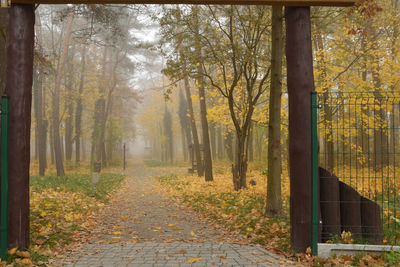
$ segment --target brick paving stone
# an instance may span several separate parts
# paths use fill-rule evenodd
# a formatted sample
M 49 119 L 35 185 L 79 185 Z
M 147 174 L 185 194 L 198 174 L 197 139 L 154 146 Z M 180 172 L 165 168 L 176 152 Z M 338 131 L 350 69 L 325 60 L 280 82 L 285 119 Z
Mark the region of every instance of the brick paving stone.
M 72 267 L 85 266 L 101 266 L 105 267 L 113 265 L 116 266 L 133 266 L 137 267 L 150 266 L 154 267 L 163 266 L 197 266 L 201 267 L 208 266 L 214 266 L 210 263 L 214 262 L 218 266 L 244 266 L 248 267 L 253 266 L 281 266 L 284 260 L 288 266 L 298 266 L 263 249 L 255 246 L 247 245 L 241 245 L 226 243 L 218 249 L 213 248 L 212 243 L 193 244 L 193 246 L 187 243 L 174 243 L 172 247 L 167 244 L 157 243 L 157 248 L 164 250 L 168 258 L 159 256 L 157 250 L 145 250 L 144 244 L 126 244 L 123 250 L 127 253 L 126 255 L 109 253 L 110 250 L 113 250 L 113 243 L 106 246 L 87 245 L 87 251 L 93 250 L 100 251 L 95 257 L 82 255 L 76 258 L 77 262 L 73 264 L 67 265 Z M 183 248 L 187 249 L 187 253 L 175 254 L 177 248 Z M 229 255 L 222 259 L 220 255 Z M 192 263 L 189 260 L 199 260 Z M 213 258 L 212 255 L 219 255 Z M 257 251 L 256 255 L 253 251 Z M 192 258 L 200 258 L 198 259 L 190 259 Z M 167 255 L 173 255 L 170 257 Z

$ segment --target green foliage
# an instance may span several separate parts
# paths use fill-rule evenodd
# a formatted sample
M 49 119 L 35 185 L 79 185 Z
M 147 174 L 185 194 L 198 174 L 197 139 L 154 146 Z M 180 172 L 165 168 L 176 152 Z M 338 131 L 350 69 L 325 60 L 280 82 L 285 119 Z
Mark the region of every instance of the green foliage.
M 391 251 L 387 253 L 386 252 L 383 256 L 383 259 L 387 262 L 394 265 L 400 265 L 400 251 L 394 252 L 396 251 Z
M 107 202 L 109 199 L 109 194 L 113 191 L 119 187 L 125 176 L 121 174 L 101 173 L 99 178 L 99 182 L 95 185 L 96 191 L 93 196 L 92 185 L 91 178 L 93 177 L 89 174 L 69 174 L 60 178 L 55 175 L 39 176 L 31 176 L 30 184 L 33 191 L 37 192 L 41 192 L 50 189 L 56 190 L 58 191 L 63 190 L 69 192 L 81 192 L 88 196 L 91 196 L 102 202 Z

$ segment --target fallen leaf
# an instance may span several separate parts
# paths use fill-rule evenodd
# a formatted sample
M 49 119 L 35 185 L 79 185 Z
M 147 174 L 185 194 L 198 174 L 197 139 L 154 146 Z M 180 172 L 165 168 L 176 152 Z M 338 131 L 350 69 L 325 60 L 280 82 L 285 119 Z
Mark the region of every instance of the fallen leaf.
M 178 250 L 180 251 L 176 251 L 175 254 L 185 254 L 188 252 L 185 250 Z
M 30 253 L 27 251 L 18 251 L 16 252 L 16 256 L 17 256 L 21 258 L 28 258 L 30 257 Z
M 33 262 L 29 259 L 25 258 L 26 259 L 22 259 L 21 262 L 27 265 L 31 265 L 32 263 Z
M 172 227 L 176 225 L 177 224 L 168 224 L 168 227 Z
M 200 261 L 203 259 L 200 257 L 191 257 L 186 260 L 189 262 L 193 262 L 191 263 L 195 262 Z
M 17 250 L 16 246 L 15 248 L 13 248 L 9 250 L 8 249 L 8 254 L 11 255 L 15 254 Z

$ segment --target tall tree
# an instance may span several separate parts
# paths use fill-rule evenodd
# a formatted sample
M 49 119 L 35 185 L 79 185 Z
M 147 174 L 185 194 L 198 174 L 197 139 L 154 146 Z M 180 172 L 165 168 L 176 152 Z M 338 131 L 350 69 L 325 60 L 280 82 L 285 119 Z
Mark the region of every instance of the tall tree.
M 37 64 L 37 71 L 38 73 L 36 83 L 36 103 L 37 108 L 35 116 L 36 116 L 36 130 L 38 151 L 39 165 L 39 175 L 44 176 L 47 163 L 46 154 L 47 127 L 47 120 L 45 120 L 46 115 L 45 108 L 45 99 L 43 89 L 43 81 L 45 73 L 43 54 L 43 41 L 41 20 L 39 12 L 40 11 L 36 11 L 36 22 L 37 50 L 40 57 Z
M 184 158 L 185 162 L 187 159 L 188 152 L 189 150 L 189 146 L 192 142 L 190 126 L 190 123 L 187 116 L 188 112 L 187 102 L 183 93 L 182 89 L 180 89 L 179 92 L 179 103 L 178 114 L 180 122 L 182 133 L 182 146 Z
M 78 165 L 81 160 L 81 135 L 82 121 L 83 103 L 82 96 L 84 88 L 86 69 L 86 58 L 87 44 L 84 43 L 82 46 L 81 57 L 80 81 L 79 83 L 78 96 L 76 107 L 75 120 L 75 154 L 76 152 L 75 160 Z
M 74 16 L 74 7 L 72 7 L 69 12 L 66 32 L 64 37 L 63 46 L 57 69 L 56 83 L 55 84 L 53 99 L 53 122 L 52 126 L 53 128 L 54 148 L 55 158 L 56 164 L 57 176 L 64 176 L 64 169 L 62 157 L 61 143 L 60 136 L 60 123 L 59 116 L 60 98 L 60 94 L 61 80 L 64 73 L 64 68 L 68 53 L 69 46 Z
M 235 157 L 232 169 L 234 189 L 239 190 L 247 187 L 246 180 L 248 157 L 249 132 L 255 107 L 266 90 L 266 84 L 269 73 L 269 66 L 261 55 L 267 54 L 268 48 L 263 41 L 267 34 L 269 26 L 267 22 L 268 10 L 261 6 L 249 6 L 243 7 L 232 6 L 228 7 L 209 7 L 211 21 L 208 24 L 207 34 L 202 34 L 202 41 L 209 56 L 204 64 L 204 74 L 215 88 L 227 99 L 231 118 L 236 134 Z
M 280 215 L 282 211 L 281 188 L 281 122 L 281 106 L 282 84 L 282 69 L 283 47 L 283 8 L 279 6 L 274 6 L 272 9 L 272 16 L 271 57 L 271 83 L 270 88 L 269 111 L 268 142 L 268 174 L 266 208 L 266 216 L 275 216 Z
M 74 94 L 73 89 L 75 73 L 74 72 L 74 62 L 75 46 L 75 42 L 73 42 L 71 50 L 67 58 L 67 63 L 66 61 L 67 69 L 67 75 L 65 75 L 65 90 L 66 88 L 65 96 L 65 100 L 64 98 L 66 108 L 65 117 L 66 115 L 65 122 L 65 158 L 68 162 L 72 160 L 73 135 L 73 115 L 74 105 L 73 107 Z
M 213 181 L 212 162 L 211 151 L 211 147 L 209 134 L 209 130 L 207 118 L 207 114 L 206 99 L 203 69 L 204 62 L 203 61 L 202 49 L 200 33 L 200 25 L 198 12 L 198 6 L 192 6 L 192 12 L 194 17 L 195 47 L 197 72 L 197 76 L 196 78 L 199 92 L 200 112 L 201 123 L 202 127 L 203 147 L 204 167 L 205 181 Z

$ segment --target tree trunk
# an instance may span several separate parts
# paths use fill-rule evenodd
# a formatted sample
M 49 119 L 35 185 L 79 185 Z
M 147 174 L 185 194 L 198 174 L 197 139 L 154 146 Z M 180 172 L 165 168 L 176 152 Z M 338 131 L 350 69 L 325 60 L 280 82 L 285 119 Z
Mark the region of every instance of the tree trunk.
M 112 102 L 111 102 L 110 103 L 109 117 L 108 130 L 107 151 L 107 155 L 108 163 L 111 164 L 113 155 L 114 140 L 113 139 L 113 130 L 112 111 Z M 111 101 L 111 98 L 110 100 Z
M 216 125 L 215 123 L 211 123 L 210 128 L 211 145 L 212 159 L 215 160 L 217 158 L 216 153 L 217 155 L 216 140 Z
M 38 111 L 39 113 L 38 106 L 38 84 L 39 74 L 38 67 L 34 65 L 33 70 L 33 86 L 32 90 L 33 94 L 33 108 L 35 120 L 36 121 L 35 126 L 35 133 L 34 156 L 34 160 L 37 161 L 38 160 L 39 148 L 39 136 L 38 131 L 39 133 L 38 116 Z
M 34 5 L 22 5 L 14 4 L 9 10 L 9 23 L 7 27 L 6 54 L 6 93 L 10 98 L 9 121 L 11 122 L 9 126 L 9 183 L 8 187 L 9 225 L 8 248 L 12 248 L 16 247 L 20 250 L 26 250 L 29 246 L 29 181 L 30 147 L 31 115 L 32 89 L 32 76 L 34 52 L 34 28 L 35 20 Z
M 188 113 L 190 117 L 190 126 L 192 134 L 193 140 L 193 144 L 192 149 L 195 149 L 193 154 L 196 158 L 197 164 L 197 172 L 198 176 L 202 176 L 204 172 L 201 155 L 200 146 L 198 135 L 197 128 L 194 115 L 193 106 L 190 89 L 185 55 L 182 43 L 182 39 L 181 35 L 178 35 L 178 42 L 179 54 L 182 67 L 182 71 L 184 76 L 183 78 L 184 82 L 184 87 L 186 98 Z M 178 16 L 177 20 L 180 21 L 180 11 L 178 7 Z
M 61 55 L 58 66 L 56 81 L 53 98 L 53 128 L 54 148 L 55 158 L 56 164 L 57 176 L 64 176 L 64 168 L 62 158 L 61 144 L 59 128 L 60 127 L 59 114 L 59 103 L 61 80 L 64 72 L 64 68 L 68 52 L 68 48 L 71 34 L 72 27 L 74 15 L 74 8 L 71 8 L 69 15 L 66 33 L 64 38 L 63 47 Z
M 311 111 L 310 104 L 311 92 L 315 90 L 313 72 L 313 63 L 311 37 L 310 7 L 286 7 L 285 11 L 286 25 L 286 45 L 287 77 L 289 104 L 290 172 L 290 207 L 291 229 L 291 247 L 297 252 L 305 252 L 307 248 L 311 245 L 311 199 L 312 197 L 311 188 Z
M 46 115 L 45 110 L 45 101 L 43 89 L 43 80 L 44 72 L 43 67 L 41 62 L 38 62 L 37 66 L 38 70 L 37 89 L 37 104 L 36 125 L 36 133 L 38 136 L 38 142 L 39 164 L 39 176 L 44 176 L 47 163 L 46 160 L 46 150 L 47 148 L 46 144 L 47 130 L 47 121 L 44 119 Z M 37 23 L 36 34 L 37 38 L 39 47 L 42 47 L 42 39 L 41 22 L 39 12 L 36 12 L 36 25 Z M 39 52 L 42 54 L 43 52 L 40 48 Z
M 322 36 L 318 29 L 316 34 L 317 48 L 319 54 L 319 58 L 318 63 L 321 73 L 321 77 L 322 87 L 324 102 L 324 113 L 325 137 L 325 163 L 327 170 L 333 172 L 334 168 L 334 144 L 333 140 L 332 109 L 331 103 L 332 104 L 330 92 L 329 87 L 327 87 L 327 71 L 325 59 L 325 52 L 323 43 Z
M 73 135 L 73 94 L 72 89 L 74 78 L 74 69 L 73 60 L 75 52 L 75 45 L 73 45 L 70 55 L 67 58 L 68 76 L 66 76 L 66 82 L 65 80 L 66 87 L 65 102 L 66 108 L 65 131 L 65 158 L 68 162 L 72 160 L 72 149 L 73 143 L 72 139 Z
M 82 101 L 82 97 L 84 86 L 86 67 L 86 45 L 85 43 L 82 47 L 81 58 L 81 64 L 80 79 L 78 95 L 76 110 L 75 119 L 75 151 L 76 155 L 75 160 L 78 165 L 81 160 L 80 154 L 81 150 L 81 134 L 82 114 L 83 108 Z
M 51 123 L 50 126 L 49 136 L 50 148 L 50 155 L 51 161 L 50 161 L 52 165 L 55 163 L 55 158 L 54 147 L 54 143 L 53 132 L 54 134 L 53 127 L 53 123 Z
M 191 138 L 190 127 L 187 115 L 187 111 L 188 109 L 186 100 L 184 95 L 183 94 L 182 89 L 180 89 L 179 92 L 179 112 L 178 110 L 180 124 L 181 126 L 182 144 L 182 148 L 184 160 L 186 162 L 188 158 L 188 154 L 189 146 L 191 143 Z
M 269 107 L 268 156 L 268 172 L 266 208 L 266 215 L 273 217 L 280 215 L 282 212 L 281 187 L 281 131 L 280 127 L 281 121 L 281 105 L 282 83 L 282 69 L 283 47 L 283 8 L 279 6 L 274 6 L 272 9 L 272 29 L 271 76 L 271 81 Z
M 224 140 L 225 147 L 228 158 L 232 163 L 233 161 L 233 135 L 231 131 L 227 130 L 226 137 Z
M 235 164 L 232 166 L 233 182 L 235 191 L 245 188 L 247 188 L 246 180 L 247 164 L 246 142 L 247 136 L 246 138 L 246 133 L 237 133 L 236 138 L 235 160 Z
M 181 143 L 182 147 L 182 153 L 184 161 L 185 163 L 188 159 L 188 154 L 187 145 L 188 141 L 187 143 L 187 138 L 185 136 L 185 130 L 182 126 L 181 124 L 181 137 L 182 145 Z
M 102 62 L 102 70 L 101 75 L 99 78 L 99 87 L 98 91 L 100 96 L 96 101 L 94 111 L 94 123 L 92 135 L 92 144 L 91 151 L 92 149 L 91 158 L 91 165 L 95 162 L 101 162 L 105 160 L 102 157 L 103 152 L 104 130 L 103 124 L 104 120 L 103 116 L 105 111 L 105 81 L 106 67 L 107 51 L 108 51 L 107 47 L 104 47 L 103 57 Z
M 204 161 L 205 181 L 213 181 L 212 165 L 211 150 L 210 143 L 209 130 L 207 118 L 207 112 L 205 91 L 204 84 L 203 69 L 202 65 L 203 61 L 200 39 L 199 27 L 198 12 L 198 7 L 194 6 L 192 9 L 193 15 L 195 18 L 195 47 L 197 59 L 197 78 L 199 94 L 201 123 L 202 127 Z
M 358 131 L 358 136 L 359 144 L 357 144 L 361 147 L 363 154 L 363 155 L 367 155 L 369 151 L 370 146 L 369 143 L 369 133 L 368 135 L 369 127 L 368 123 L 369 124 L 368 120 L 367 123 L 364 118 L 368 118 L 369 116 L 369 106 L 367 105 L 366 104 L 364 109 L 364 104 L 362 108 L 361 107 L 361 112 L 360 127 Z M 365 37 L 362 37 L 361 44 L 361 52 L 363 56 L 362 58 L 361 67 L 361 76 L 362 80 L 366 85 L 367 81 L 367 66 L 368 64 L 366 56 L 366 49 L 367 41 Z M 362 165 L 365 166 L 368 162 L 370 159 L 367 157 L 363 156 Z M 363 102 L 366 99 L 362 99 Z
M 221 160 L 224 158 L 224 151 L 223 146 L 224 148 L 222 132 L 221 127 L 223 127 L 219 124 L 217 128 L 217 133 L 216 131 L 217 137 L 217 145 L 218 143 L 217 149 L 218 147 L 217 151 L 218 159 Z
M 253 146 L 254 148 L 253 142 L 254 144 L 254 130 L 253 123 L 252 123 L 250 128 L 249 135 L 249 147 L 248 149 L 249 161 L 252 162 L 254 161 L 254 150 Z

